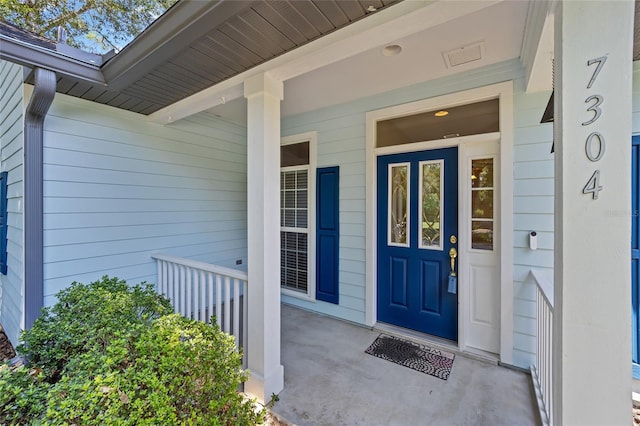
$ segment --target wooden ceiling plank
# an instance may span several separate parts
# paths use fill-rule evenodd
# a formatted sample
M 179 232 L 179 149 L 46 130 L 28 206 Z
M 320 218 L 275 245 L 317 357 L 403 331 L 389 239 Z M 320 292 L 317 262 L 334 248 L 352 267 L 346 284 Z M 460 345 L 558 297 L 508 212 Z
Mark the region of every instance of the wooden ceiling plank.
M 148 101 L 144 100 L 143 100 L 138 104 L 136 105 L 131 108 L 131 111 L 142 114 L 143 113 L 142 111 L 146 110 L 146 109 L 154 106 L 158 107 L 158 106 Z
M 185 80 L 177 78 L 174 76 L 168 77 L 164 75 L 158 70 L 154 70 L 154 71 L 146 75 L 143 80 L 157 85 L 164 88 L 170 88 L 177 92 L 189 91 L 193 90 L 191 86 Z
M 287 21 L 294 24 L 295 28 L 304 36 L 307 41 L 314 40 L 322 35 L 320 31 L 311 23 L 309 19 L 300 12 L 294 5 L 301 2 L 297 0 L 292 1 L 280 1 L 267 3 L 275 10 Z
M 179 61 L 183 64 L 182 60 L 183 56 L 187 61 L 185 65 L 189 66 L 193 69 L 203 70 L 215 78 L 216 82 L 218 82 L 224 79 L 229 75 L 229 71 L 228 71 L 210 57 L 195 49 L 190 47 L 175 61 Z
M 384 2 L 380 0 L 359 0 L 360 5 L 367 11 L 368 7 L 373 6 L 376 10 L 381 8 L 385 6 Z
M 140 99 L 131 97 L 128 101 L 127 101 L 121 105 L 120 104 L 120 108 L 130 111 L 136 106 L 142 102 L 144 102 Z
M 79 84 L 74 85 L 72 89 L 67 92 L 68 95 L 76 97 L 82 97 L 92 86 L 92 84 L 87 82 L 81 81 L 77 83 Z
M 65 94 L 74 86 L 76 82 L 74 79 L 64 76 L 57 83 L 56 91 L 60 93 L 65 93 Z
M 333 27 L 339 28 L 349 23 L 349 18 L 340 8 L 334 0 L 315 0 L 314 3 L 331 22 L 335 26 Z
M 109 102 L 107 104 L 114 107 L 118 108 L 124 103 L 128 100 L 130 99 L 130 97 L 124 94 L 120 93 L 113 99 Z
M 263 18 L 276 28 L 297 46 L 305 43 L 309 40 L 296 28 L 295 23 L 286 19 L 274 8 L 270 2 L 263 2 L 254 6 L 253 9 L 263 17 Z M 281 9 L 288 7 L 288 3 L 284 2 L 276 2 Z
M 366 9 L 362 7 L 358 1 L 348 0 L 337 0 L 336 3 L 338 6 L 349 19 L 350 22 L 353 22 L 361 18 L 367 14 Z
M 113 99 L 118 95 L 118 92 L 110 91 L 106 91 L 95 99 L 94 100 L 94 101 L 99 103 L 106 104 Z
M 157 90 L 159 89 L 156 85 L 150 84 L 147 82 L 142 82 L 134 87 L 129 87 L 121 92 L 125 94 L 154 102 L 160 103 L 160 104 L 173 101 L 179 97 L 178 94 L 167 91 Z
M 83 96 L 83 98 L 88 100 L 93 101 L 106 92 L 107 92 L 106 88 L 103 86 L 99 86 L 93 85 Z
M 162 107 L 162 105 L 152 105 L 139 111 L 140 114 L 149 115 L 161 109 Z
M 166 62 L 161 68 L 156 71 L 168 76 L 171 75 L 176 76 L 180 78 L 197 82 L 200 85 L 204 85 L 209 86 L 215 84 L 216 81 L 205 77 L 200 74 L 196 73 L 195 70 L 188 69 L 184 67 L 177 66 L 171 62 Z
M 224 32 L 216 31 L 213 37 L 214 42 L 218 44 L 219 47 L 227 52 L 227 56 L 233 56 L 237 58 L 239 63 L 247 64 L 247 68 L 253 66 L 257 63 L 261 62 L 265 59 L 258 55 L 246 46 L 227 36 Z
M 280 54 L 285 51 L 283 48 L 268 38 L 264 38 L 260 32 L 247 22 L 239 17 L 237 17 L 232 21 L 231 21 L 221 28 L 224 31 L 233 32 L 235 34 L 232 38 L 239 39 L 245 39 L 247 43 L 254 43 L 262 50 L 266 50 L 272 57 Z
M 232 75 L 244 71 L 243 67 L 232 59 L 225 56 L 225 55 L 213 48 L 211 40 L 206 39 L 206 43 L 203 39 L 196 45 L 192 46 L 191 48 L 198 51 L 204 55 L 204 56 L 209 58 L 208 63 L 204 64 L 206 66 L 215 66 L 223 73 Z
M 302 0 L 298 1 L 293 1 L 291 4 L 321 35 L 332 31 L 336 28 L 333 24 L 315 4 L 314 1 L 308 0 Z
M 121 93 L 134 94 L 143 99 L 147 99 L 153 101 L 158 101 L 163 100 L 166 102 L 175 102 L 176 99 L 180 99 L 181 94 L 170 88 L 166 88 L 160 87 L 152 82 L 146 81 L 140 81 L 138 85 L 137 84 L 134 90 L 129 88 Z
M 297 46 L 282 33 L 278 30 L 255 11 L 251 8 L 250 10 L 242 14 L 242 19 L 254 28 L 261 36 L 261 38 L 267 38 L 271 40 L 282 49 L 285 51 L 292 49 Z

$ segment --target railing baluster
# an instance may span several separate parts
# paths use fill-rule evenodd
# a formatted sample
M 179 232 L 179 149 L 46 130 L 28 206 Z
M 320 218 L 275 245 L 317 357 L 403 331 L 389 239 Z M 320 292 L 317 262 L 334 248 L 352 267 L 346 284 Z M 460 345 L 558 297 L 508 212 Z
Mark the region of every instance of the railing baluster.
M 192 269 L 187 267 L 186 270 L 186 281 L 185 285 L 186 289 L 186 310 L 185 315 L 189 318 L 193 319 L 192 302 L 192 290 L 193 286 L 192 275 Z
M 212 318 L 213 314 L 214 298 L 214 275 L 211 271 L 207 273 L 208 277 L 208 315 L 207 322 L 210 322 Z
M 158 262 L 156 266 L 157 272 L 157 277 L 158 277 L 156 285 L 156 291 L 160 294 L 165 294 L 164 282 L 164 278 L 162 269 L 163 265 L 164 262 Z
M 199 291 L 200 297 L 200 306 L 198 319 L 202 322 L 206 322 L 206 313 L 205 308 L 206 310 L 205 281 L 205 272 L 202 270 L 199 271 L 200 293 Z
M 165 295 L 170 301 L 175 311 L 188 318 L 208 322 L 214 316 L 219 327 L 225 332 L 234 336 L 236 348 L 242 346 L 243 352 L 243 366 L 246 366 L 247 336 L 246 328 L 248 315 L 247 308 L 248 289 L 247 274 L 244 272 L 192 260 L 162 255 L 153 255 L 156 261 L 157 281 L 156 288 L 159 293 Z
M 216 321 L 218 326 L 222 329 L 221 299 L 222 287 L 222 278 L 220 274 L 216 274 Z
M 226 276 L 224 280 L 225 287 L 224 296 L 224 331 L 230 334 L 230 302 L 231 298 L 230 297 L 230 277 Z
M 248 280 L 243 280 L 242 298 L 243 300 L 242 307 L 243 305 L 243 320 L 241 333 L 242 335 L 243 364 L 243 368 L 247 368 L 247 352 L 248 348 L 247 344 L 248 340 L 248 293 Z
M 186 268 L 180 264 L 180 279 L 179 283 L 180 299 L 180 309 L 179 313 L 184 316 L 186 316 L 186 299 L 185 295 L 186 291 L 186 278 L 185 280 Z
M 533 274 L 536 282 L 536 347 L 537 351 L 536 358 L 536 366 L 531 368 L 533 381 L 541 417 L 543 425 L 553 425 L 552 411 L 553 391 L 553 306 L 553 285 L 546 280 L 538 278 L 537 274 Z
M 237 349 L 239 345 L 239 307 L 240 303 L 239 296 L 239 292 L 240 284 L 238 279 L 234 278 L 233 281 L 233 289 L 234 287 L 233 296 L 233 334 L 235 338 L 235 343 Z

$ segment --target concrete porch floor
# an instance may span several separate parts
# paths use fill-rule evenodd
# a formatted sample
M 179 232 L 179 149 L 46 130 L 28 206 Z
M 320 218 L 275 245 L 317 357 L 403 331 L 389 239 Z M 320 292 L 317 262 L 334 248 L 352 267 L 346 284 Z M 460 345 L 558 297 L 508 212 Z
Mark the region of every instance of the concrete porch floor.
M 456 354 L 451 374 L 447 381 L 365 354 L 364 350 L 375 340 L 379 332 L 282 304 L 282 361 L 285 371 L 285 387 L 272 410 L 283 418 L 296 425 L 538 425 L 539 421 L 530 378 L 527 374 Z

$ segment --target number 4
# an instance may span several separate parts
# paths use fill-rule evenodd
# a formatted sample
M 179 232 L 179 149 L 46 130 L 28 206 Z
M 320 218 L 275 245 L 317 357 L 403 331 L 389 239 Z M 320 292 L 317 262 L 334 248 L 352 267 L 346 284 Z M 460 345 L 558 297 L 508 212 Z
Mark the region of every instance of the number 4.
M 594 200 L 598 199 L 598 193 L 604 188 L 600 184 L 599 179 L 600 181 L 600 170 L 596 170 L 592 175 L 582 190 L 583 194 L 587 194 L 591 193 Z

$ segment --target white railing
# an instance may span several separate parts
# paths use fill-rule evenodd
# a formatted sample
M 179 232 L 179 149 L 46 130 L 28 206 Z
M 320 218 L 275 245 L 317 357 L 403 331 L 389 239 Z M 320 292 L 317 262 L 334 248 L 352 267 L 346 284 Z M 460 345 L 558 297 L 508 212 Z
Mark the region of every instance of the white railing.
M 553 282 L 543 271 L 531 270 L 531 274 L 536 284 L 537 314 L 537 347 L 536 366 L 531 366 L 531 372 L 542 424 L 551 426 L 553 422 L 553 315 L 554 298 Z
M 214 317 L 221 330 L 235 337 L 236 346 L 246 349 L 247 299 L 247 274 L 241 271 L 183 258 L 157 254 L 151 257 L 157 261 L 157 291 L 167 297 L 171 302 L 176 312 L 188 318 L 204 322 L 208 322 Z M 246 353 L 243 357 L 246 361 Z

